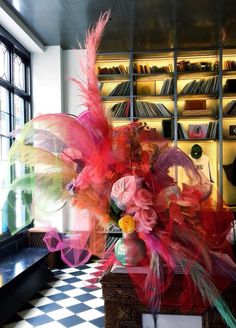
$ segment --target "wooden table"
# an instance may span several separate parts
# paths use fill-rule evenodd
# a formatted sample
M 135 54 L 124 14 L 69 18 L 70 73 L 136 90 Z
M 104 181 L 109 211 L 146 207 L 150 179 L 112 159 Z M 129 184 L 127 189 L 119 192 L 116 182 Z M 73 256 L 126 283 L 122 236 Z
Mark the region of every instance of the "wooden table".
M 103 276 L 101 280 L 104 301 L 105 303 L 105 328 L 142 328 L 142 314 L 150 312 L 149 308 L 140 302 L 136 294 L 135 290 L 127 273 L 119 273 L 115 272 L 110 272 Z M 162 305 L 160 311 L 161 314 L 171 314 L 180 315 L 184 314 L 180 310 L 177 300 L 181 290 L 181 275 L 176 275 L 171 287 L 168 291 L 168 295 L 173 301 L 171 305 Z M 210 308 L 202 313 L 202 328 L 225 328 L 226 326 L 218 313 L 215 309 Z M 232 284 L 223 294 L 226 301 L 234 315 L 236 314 L 236 284 Z M 196 315 L 196 313 L 188 313 L 188 315 Z

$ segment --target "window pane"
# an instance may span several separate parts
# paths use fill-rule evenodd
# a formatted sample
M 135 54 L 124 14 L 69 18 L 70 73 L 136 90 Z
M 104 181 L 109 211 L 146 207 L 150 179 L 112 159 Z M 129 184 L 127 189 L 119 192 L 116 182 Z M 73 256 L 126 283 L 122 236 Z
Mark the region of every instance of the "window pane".
M 4 79 L 9 81 L 9 53 L 5 45 L 1 42 L 0 43 L 0 77 Z
M 4 112 L 9 113 L 9 94 L 8 90 L 2 87 L 0 87 L 0 111 Z
M 7 136 L 9 135 L 10 129 L 9 131 L 10 126 L 9 123 L 9 115 L 3 112 L 0 112 L 0 135 Z
M 24 100 L 18 96 L 14 95 L 14 129 L 18 129 L 22 127 L 23 127 L 24 123 Z
M 1 171 L 0 178 L 0 234 L 7 232 L 7 223 L 6 214 L 3 208 L 4 207 L 4 203 L 6 203 L 7 196 L 7 192 L 10 179 L 9 176 L 9 169 L 8 162 L 6 161 L 0 160 L 0 173 Z
M 0 151 L 1 149 L 0 156 L 0 160 L 7 160 L 9 148 L 10 142 L 9 143 L 9 138 L 4 137 L 0 136 L 0 148 L 1 146 Z
M 25 67 L 24 63 L 23 63 L 21 58 L 15 54 L 14 53 L 13 62 L 14 85 L 20 89 L 23 90 L 25 90 Z
M 16 162 L 15 165 L 15 175 L 14 173 L 15 178 L 19 178 L 23 176 L 25 172 L 25 166 L 19 162 Z

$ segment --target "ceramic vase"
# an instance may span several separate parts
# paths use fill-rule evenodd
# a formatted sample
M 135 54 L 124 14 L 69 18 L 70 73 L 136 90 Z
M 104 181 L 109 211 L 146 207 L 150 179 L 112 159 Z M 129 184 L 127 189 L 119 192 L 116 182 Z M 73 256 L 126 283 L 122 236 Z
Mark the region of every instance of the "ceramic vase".
M 145 257 L 146 253 L 146 246 L 144 241 L 140 238 L 136 232 L 131 232 L 133 233 L 126 233 L 128 234 L 123 233 L 123 237 L 118 240 L 115 246 L 115 254 L 116 258 L 122 265 L 127 266 L 137 266 L 140 261 Z

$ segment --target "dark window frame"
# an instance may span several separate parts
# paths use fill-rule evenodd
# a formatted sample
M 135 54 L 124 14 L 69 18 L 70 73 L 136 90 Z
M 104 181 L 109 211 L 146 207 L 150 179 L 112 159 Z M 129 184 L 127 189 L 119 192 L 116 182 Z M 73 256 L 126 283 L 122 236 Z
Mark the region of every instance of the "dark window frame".
M 32 104 L 32 88 L 31 65 L 31 56 L 30 52 L 26 49 L 8 32 L 0 25 L 0 40 L 6 47 L 9 53 L 9 81 L 6 80 L 0 77 L 0 87 L 2 87 L 8 91 L 9 119 L 9 125 L 10 131 L 14 130 L 15 123 L 14 120 L 15 115 L 14 104 L 14 95 L 19 96 L 23 101 L 23 110 L 24 124 L 28 121 L 33 117 Z M 13 62 L 14 54 L 20 57 L 25 67 L 24 74 L 25 90 L 22 90 L 14 85 L 13 74 Z M 9 231 L 6 232 L 1 234 L 0 237 L 0 244 L 5 244 L 6 240 L 10 240 L 16 237 L 12 237 Z M 14 140 L 10 139 L 10 147 Z M 24 226 L 23 231 L 26 229 Z M 22 234 L 20 232 L 16 234 Z

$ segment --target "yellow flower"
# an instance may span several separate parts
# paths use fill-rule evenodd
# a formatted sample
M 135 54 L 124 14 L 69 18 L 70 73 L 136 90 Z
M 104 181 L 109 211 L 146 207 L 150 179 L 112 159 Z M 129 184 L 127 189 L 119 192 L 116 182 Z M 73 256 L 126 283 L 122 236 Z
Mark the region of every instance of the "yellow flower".
M 128 215 L 126 215 L 122 217 L 118 222 L 119 227 L 121 228 L 122 232 L 126 233 L 130 233 L 134 231 L 135 231 L 135 222 L 132 216 Z

